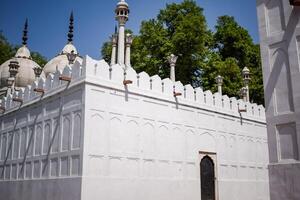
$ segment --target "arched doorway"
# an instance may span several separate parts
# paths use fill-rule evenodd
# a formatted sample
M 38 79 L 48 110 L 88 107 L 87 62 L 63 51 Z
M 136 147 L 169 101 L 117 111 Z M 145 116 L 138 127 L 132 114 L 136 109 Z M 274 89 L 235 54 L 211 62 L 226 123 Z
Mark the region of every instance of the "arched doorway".
M 207 155 L 203 157 L 200 163 L 200 168 L 201 186 L 201 200 L 215 200 L 215 168 L 213 160 L 208 156 Z

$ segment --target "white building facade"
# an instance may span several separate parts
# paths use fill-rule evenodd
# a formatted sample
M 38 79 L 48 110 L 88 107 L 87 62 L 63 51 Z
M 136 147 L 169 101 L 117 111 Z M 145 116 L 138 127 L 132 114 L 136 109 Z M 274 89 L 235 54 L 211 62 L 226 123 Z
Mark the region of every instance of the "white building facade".
M 85 56 L 82 66 L 78 61 L 71 67 L 66 67 L 62 73 L 58 71 L 44 80 L 43 78 L 22 90 L 6 97 L 2 102 L 5 112 L 1 117 L 1 162 L 0 199 L 38 199 L 132 199 L 201 199 L 200 168 L 201 159 L 208 154 L 214 163 L 215 183 L 215 199 L 268 199 L 268 183 L 267 166 L 268 160 L 266 130 L 263 107 L 248 103 L 207 91 L 203 92 L 200 88 L 194 89 L 189 85 L 184 86 L 179 82 L 175 82 L 175 90 L 183 95 L 178 97 L 173 96 L 173 82 L 169 79 L 162 80 L 157 76 L 150 77 L 145 73 L 136 74 L 132 68 L 128 69 L 125 78 L 134 82 L 124 87 L 124 71 L 121 65 L 110 66 L 103 61 L 97 61 Z M 35 87 L 45 90 L 44 95 L 33 91 Z M 71 82 L 60 80 L 60 77 L 71 77 Z M 23 99 L 22 105 L 12 99 Z M 239 113 L 238 109 L 246 109 L 247 113 Z
M 300 0 L 257 0 L 257 7 L 259 27 L 264 80 L 266 111 L 270 160 L 269 170 L 271 198 L 273 200 L 296 200 L 300 199 L 300 163 L 299 159 L 300 151 L 300 89 L 299 85 L 300 79 L 299 63 L 300 53 Z
M 3 65 L 3 71 L 10 69 L 11 91 L 1 100 L 0 133 L 0 200 L 90 200 L 94 199 L 117 200 L 159 199 L 164 200 L 269 200 L 267 136 L 264 107 L 216 93 L 187 85 L 183 86 L 181 82 L 175 81 L 175 77 L 163 79 L 156 75 L 151 77 L 146 72 L 136 73 L 130 65 L 130 48 L 132 37 L 124 32 L 125 24 L 128 19 L 129 7 L 125 1 L 121 0 L 117 5 L 116 13 L 119 24 L 119 32 L 115 33 L 112 54 L 112 64 L 108 65 L 104 60 L 97 61 L 87 56 L 80 57 L 73 43 L 73 14 L 70 18 L 70 26 L 68 42 L 59 55 L 48 62 L 43 71 L 44 76 L 39 77 L 29 85 L 15 89 L 12 85 L 17 82 L 12 75 L 23 75 L 17 71 L 21 62 L 10 61 Z M 170 59 L 172 63 L 172 74 L 175 74 L 175 65 L 177 57 L 173 55 Z M 31 59 L 29 51 L 27 59 Z

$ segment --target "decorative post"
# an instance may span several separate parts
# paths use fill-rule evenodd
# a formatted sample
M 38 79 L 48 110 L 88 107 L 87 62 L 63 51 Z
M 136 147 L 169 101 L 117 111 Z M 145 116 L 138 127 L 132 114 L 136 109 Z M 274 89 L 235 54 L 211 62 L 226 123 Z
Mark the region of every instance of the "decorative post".
M 72 50 L 71 53 L 68 53 L 67 56 L 69 62 L 69 66 L 70 65 L 74 64 L 74 62 L 77 56 L 74 52 L 74 50 Z
M 131 47 L 133 40 L 133 39 L 132 35 L 128 33 L 127 35 L 126 33 L 126 50 L 125 63 L 126 67 L 132 66 L 131 65 L 130 57 L 131 55 Z
M 117 7 L 115 11 L 116 15 L 116 20 L 117 20 L 119 25 L 118 42 L 118 61 L 116 62 L 121 65 L 126 63 L 124 63 L 125 51 L 125 25 L 128 20 L 129 10 L 128 4 L 124 1 L 126 0 L 120 0 L 120 1 L 117 5 Z
M 222 91 L 223 77 L 219 75 L 215 78 L 218 88 L 218 92 L 222 97 Z
M 16 75 L 18 72 L 18 68 L 20 67 L 18 61 L 12 60 L 11 62 L 10 60 L 9 66 L 9 70 L 10 76 L 7 80 L 8 89 L 7 94 L 9 94 L 13 92 L 15 87 L 15 79 Z
M 110 65 L 112 66 L 112 65 L 116 64 L 116 52 L 118 39 L 117 32 L 117 27 L 115 27 L 115 33 L 111 36 L 112 48 L 111 61 Z
M 36 67 L 33 69 L 36 77 L 36 81 L 37 80 L 39 79 L 42 72 L 42 68 L 40 67 Z
M 170 65 L 170 79 L 174 82 L 176 81 L 175 74 L 175 68 L 178 57 L 179 56 L 175 56 L 174 54 L 172 54 L 168 57 L 168 61 Z
M 249 92 L 249 83 L 251 79 L 250 76 L 250 70 L 246 67 L 244 67 L 244 69 L 242 71 L 244 86 L 245 87 L 247 91 L 246 96 L 246 100 L 247 102 L 250 101 Z
M 246 87 L 242 87 L 240 90 L 240 95 L 244 102 L 247 102 L 247 88 Z

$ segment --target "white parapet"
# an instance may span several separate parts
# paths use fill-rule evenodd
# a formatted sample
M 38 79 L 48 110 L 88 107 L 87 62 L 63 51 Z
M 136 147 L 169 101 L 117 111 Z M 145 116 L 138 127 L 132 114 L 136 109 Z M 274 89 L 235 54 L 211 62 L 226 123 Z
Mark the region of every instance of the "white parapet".
M 0 138 L 0 192 L 7 200 L 25 198 L 40 200 L 43 195 L 48 199 L 84 200 L 91 199 L 118 199 L 121 195 L 123 199 L 150 199 L 162 197 L 166 199 L 200 199 L 200 162 L 206 151 L 213 153 L 216 170 L 216 194 L 225 199 L 268 199 L 267 165 L 268 161 L 266 127 L 263 107 L 241 101 L 197 88 L 167 79 L 162 79 L 157 75 L 150 77 L 145 71 L 138 74 L 131 68 L 127 68 L 123 65 L 110 66 L 103 60 L 98 61 L 86 56 L 82 65 L 77 62 L 72 67 L 66 66 L 62 72 L 58 70 L 45 79 L 40 79 L 24 89 L 2 100 L 1 105 L 5 108 L 5 112 L 0 118 L 1 125 Z M 14 96 L 24 99 L 21 105 L 12 101 Z M 44 95 L 34 92 L 35 88 L 44 89 Z M 7 149 L 3 142 L 12 141 L 12 147 Z M 18 149 L 20 153 L 17 157 L 9 155 Z M 247 109 L 241 114 L 239 108 Z M 23 192 L 22 188 L 31 188 Z M 257 188 L 250 192 L 248 188 Z M 39 147 L 44 148 L 40 154 Z M 19 138 L 17 142 L 11 138 Z

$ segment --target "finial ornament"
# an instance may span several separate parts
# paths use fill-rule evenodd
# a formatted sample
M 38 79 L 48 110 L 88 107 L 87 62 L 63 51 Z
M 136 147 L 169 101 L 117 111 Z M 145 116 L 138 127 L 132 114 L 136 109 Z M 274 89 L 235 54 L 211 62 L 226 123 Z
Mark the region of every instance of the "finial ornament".
M 72 43 L 73 41 L 73 30 L 74 28 L 73 23 L 74 21 L 73 12 L 72 10 L 69 20 L 69 26 L 68 39 L 68 43 Z
M 43 69 L 40 67 L 36 67 L 33 69 L 35 74 L 36 78 L 39 78 L 41 74 Z
M 67 56 L 70 66 L 72 63 L 73 65 L 76 58 L 77 55 L 73 52 L 75 51 L 73 49 L 70 54 L 69 52 L 67 55 Z
M 120 26 L 120 24 L 122 25 L 126 25 L 124 24 L 128 21 L 129 13 L 130 12 L 128 4 L 124 1 L 126 0 L 120 0 L 120 2 L 118 3 L 115 11 L 116 15 L 116 19 L 119 23 Z
M 170 65 L 170 79 L 174 82 L 176 81 L 175 74 L 175 66 L 178 58 L 179 57 L 174 55 L 174 54 L 172 54 L 168 57 L 168 61 Z
M 14 82 L 15 84 L 16 75 L 18 72 L 18 70 L 20 66 L 19 67 L 19 62 L 16 60 L 12 60 L 11 62 L 10 60 L 9 67 L 9 75 L 10 75 L 8 79 L 7 78 L 7 83 L 8 89 L 6 93 L 8 94 L 6 95 L 11 94 L 12 94 L 15 88 Z
M 248 102 L 250 101 L 249 88 L 249 84 L 251 79 L 250 74 L 251 76 L 250 70 L 246 67 L 244 67 L 243 71 L 242 69 L 242 74 L 243 78 L 244 86 L 246 89 L 246 101 Z
M 129 33 L 127 33 L 125 39 L 126 48 L 125 57 L 125 65 L 128 66 L 126 67 L 131 66 L 131 60 L 130 62 L 131 54 L 131 47 L 133 40 L 133 36 Z
M 172 54 L 168 57 L 168 61 L 171 66 L 174 65 L 175 67 L 178 57 L 179 56 L 175 56 L 174 54 Z
M 222 95 L 222 91 L 223 77 L 219 75 L 215 78 L 215 82 L 216 81 L 218 88 L 218 92 L 221 96 Z
M 15 77 L 18 72 L 18 68 L 21 66 L 19 66 L 19 62 L 17 60 L 14 60 L 10 61 L 9 65 L 9 69 L 10 77 Z
M 126 45 L 130 45 L 129 46 L 132 44 L 133 40 L 133 37 L 129 32 L 128 34 L 127 32 L 125 41 Z
M 118 64 L 123 65 L 125 64 L 125 25 L 128 20 L 129 14 L 129 7 L 127 3 L 123 0 L 120 0 L 117 4 L 115 11 L 115 17 L 118 22 L 118 50 L 117 57 L 118 55 L 117 62 Z
M 28 29 L 28 20 L 27 17 L 24 25 L 23 35 L 22 40 L 23 40 L 22 44 L 25 45 L 27 45 L 28 35 L 27 37 Z
M 240 95 L 244 102 L 247 102 L 247 97 L 248 89 L 246 87 L 242 87 L 240 90 Z

